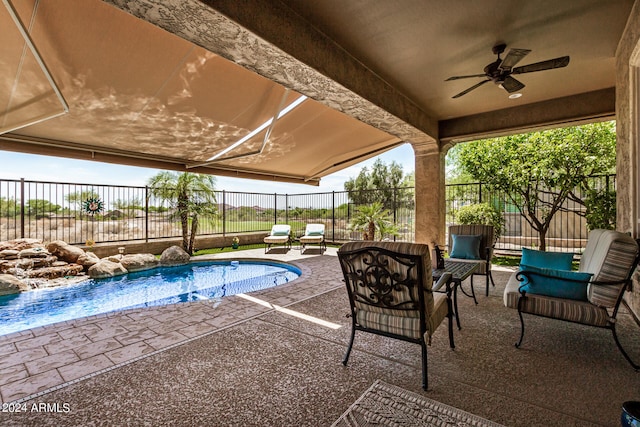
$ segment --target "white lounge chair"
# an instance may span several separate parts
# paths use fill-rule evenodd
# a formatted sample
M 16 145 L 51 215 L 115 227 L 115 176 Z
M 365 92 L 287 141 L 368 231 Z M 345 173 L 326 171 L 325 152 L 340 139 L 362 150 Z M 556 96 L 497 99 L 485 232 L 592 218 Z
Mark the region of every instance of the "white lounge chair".
M 265 253 L 268 252 L 272 245 L 277 244 L 284 245 L 285 249 L 290 249 L 291 245 L 291 240 L 290 233 L 291 229 L 290 225 L 286 224 L 275 224 L 272 228 L 269 236 L 264 238 L 265 248 Z
M 305 234 L 299 238 L 301 252 L 304 252 L 306 245 L 313 244 L 319 245 L 321 255 L 325 249 L 326 251 L 326 244 L 324 236 L 325 227 L 324 224 L 306 224 Z

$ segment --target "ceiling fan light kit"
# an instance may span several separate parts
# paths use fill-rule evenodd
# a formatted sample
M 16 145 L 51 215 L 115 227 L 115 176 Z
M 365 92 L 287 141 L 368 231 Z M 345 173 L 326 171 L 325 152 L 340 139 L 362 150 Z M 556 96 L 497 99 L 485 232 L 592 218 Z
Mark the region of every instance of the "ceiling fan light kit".
M 506 44 L 498 44 L 492 48 L 492 52 L 497 55 L 497 60 L 489 64 L 484 69 L 484 74 L 479 74 L 450 77 L 444 81 L 449 81 L 470 78 L 483 78 L 486 79 L 453 96 L 453 98 L 458 98 L 466 94 L 488 82 L 493 82 L 501 88 L 505 90 L 510 94 L 509 98 L 514 99 L 522 96 L 518 92 L 526 86 L 523 83 L 513 77 L 512 74 L 522 74 L 552 69 L 565 67 L 569 64 L 570 58 L 569 56 L 560 57 L 523 66 L 515 67 L 531 50 L 514 48 L 510 49 L 506 57 L 503 59 L 499 56 L 506 50 Z

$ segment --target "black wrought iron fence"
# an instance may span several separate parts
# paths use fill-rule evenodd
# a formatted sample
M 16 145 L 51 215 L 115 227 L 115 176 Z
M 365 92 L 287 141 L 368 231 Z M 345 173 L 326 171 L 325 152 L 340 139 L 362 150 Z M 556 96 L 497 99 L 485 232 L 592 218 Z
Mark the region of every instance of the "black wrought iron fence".
M 502 212 L 505 223 L 500 238 L 496 243 L 496 250 L 520 252 L 521 247 L 539 247 L 539 235 L 526 220 L 505 192 L 490 191 L 483 183 L 473 183 L 471 184 L 455 184 L 446 186 L 446 219 L 447 225 L 458 224 L 457 215 L 461 207 L 472 204 L 487 203 Z M 572 193 L 574 197 L 570 197 L 562 206 L 559 212 L 555 214 L 546 237 L 547 250 L 574 252 L 578 253 L 586 245 L 588 230 L 585 214 L 584 200 L 587 196 L 580 188 L 576 188 Z M 596 190 L 605 190 L 614 191 L 616 175 L 590 176 L 589 187 Z
M 18 238 L 33 238 L 45 241 L 62 240 L 75 244 L 142 240 L 181 237 L 181 222 L 178 213 L 169 201 L 156 198 L 149 187 L 120 186 L 34 181 L 23 180 L 0 180 L 0 241 Z M 274 223 L 289 223 L 294 236 L 303 235 L 307 223 L 325 223 L 327 241 L 343 241 L 361 238 L 361 234 L 350 230 L 349 223 L 359 206 L 378 194 L 374 191 L 363 192 L 358 196 L 344 192 L 297 194 L 259 193 L 216 191 L 217 215 L 200 215 L 198 235 L 222 235 L 269 231 Z M 399 235 L 390 237 L 410 241 L 414 239 L 413 202 L 413 189 L 392 189 L 387 209 L 398 227 Z M 400 202 L 401 197 L 411 199 L 410 203 Z
M 0 180 L 0 241 L 18 238 L 33 238 L 45 241 L 64 240 L 73 244 L 84 244 L 90 239 L 96 243 L 181 237 L 181 224 L 179 215 L 169 202 L 155 197 L 148 187 L 120 186 L 33 181 L 23 180 Z M 259 193 L 216 191 L 217 214 L 199 217 L 199 235 L 222 235 L 269 231 L 274 223 L 289 223 L 294 236 L 303 235 L 306 223 L 325 223 L 327 241 L 339 242 L 362 239 L 362 233 L 350 229 L 349 225 L 360 207 L 379 201 L 389 213 L 397 232 L 384 237 L 404 241 L 413 241 L 415 237 L 415 205 L 413 187 L 359 192 L 334 192 L 299 194 Z M 523 246 L 537 246 L 538 235 L 524 219 L 506 195 L 488 191 L 483 184 L 446 185 L 446 216 L 448 225 L 457 223 L 457 212 L 464 205 L 486 202 L 497 207 L 505 216 L 505 228 L 496 247 L 502 250 L 518 250 Z M 548 235 L 548 247 L 571 251 L 578 250 L 586 243 L 587 231 L 583 205 L 571 199 L 556 216 Z M 593 178 L 592 187 L 615 189 L 615 175 Z M 577 191 L 578 200 L 584 196 Z

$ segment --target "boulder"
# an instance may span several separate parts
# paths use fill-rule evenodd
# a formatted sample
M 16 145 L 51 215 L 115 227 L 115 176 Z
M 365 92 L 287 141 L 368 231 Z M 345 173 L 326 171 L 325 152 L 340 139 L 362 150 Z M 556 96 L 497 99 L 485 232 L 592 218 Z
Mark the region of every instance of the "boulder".
M 52 254 L 56 256 L 60 259 L 70 263 L 76 263 L 79 257 L 85 253 L 84 250 L 79 247 L 70 245 L 64 241 L 59 240 L 51 242 L 47 246 L 47 250 Z
M 0 242 L 0 250 L 5 250 L 5 249 L 21 251 L 21 250 L 26 249 L 38 247 L 44 248 L 42 241 L 38 239 L 24 238 L 15 239 L 3 242 Z
M 178 246 L 171 246 L 163 251 L 160 260 L 160 264 L 165 266 L 169 266 L 182 265 L 189 263 L 190 259 L 189 254 L 185 250 Z
M 0 259 L 7 259 L 5 260 L 17 259 L 20 252 L 20 251 L 8 249 L 7 249 L 0 251 Z
M 108 259 L 102 259 L 97 263 L 89 268 L 88 273 L 89 277 L 94 278 L 105 278 L 112 277 L 125 274 L 128 272 L 121 263 L 112 261 Z
M 100 259 L 95 253 L 91 252 L 85 252 L 84 254 L 80 255 L 76 261 L 76 263 L 84 266 L 88 268 L 96 264 L 100 261 Z
M 18 258 L 45 258 L 51 255 L 45 248 L 37 247 L 33 247 L 35 248 L 29 248 L 21 250 L 18 254 Z
M 154 268 L 158 266 L 159 260 L 152 254 L 148 254 L 142 253 L 140 254 L 129 254 L 123 256 L 120 262 L 129 272 L 146 270 Z
M 14 294 L 30 290 L 30 286 L 14 276 L 9 274 L 0 274 L 0 296 L 5 295 Z
M 80 274 L 83 270 L 83 266 L 78 264 L 66 264 L 62 266 L 54 266 L 41 268 L 30 270 L 26 272 L 26 276 L 30 278 L 38 278 L 51 279 L 70 276 L 76 276 Z

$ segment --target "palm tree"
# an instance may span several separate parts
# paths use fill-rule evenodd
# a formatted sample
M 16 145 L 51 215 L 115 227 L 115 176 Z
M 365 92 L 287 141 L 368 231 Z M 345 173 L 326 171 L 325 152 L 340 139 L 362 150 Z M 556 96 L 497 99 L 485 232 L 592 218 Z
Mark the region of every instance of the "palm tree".
M 362 231 L 364 240 L 375 240 L 376 230 L 379 231 L 382 239 L 385 233 L 395 234 L 393 223 L 389 212 L 383 209 L 383 204 L 379 202 L 375 202 L 370 205 L 365 205 L 357 208 L 355 216 L 351 219 L 350 228 L 357 231 Z
M 157 174 L 149 179 L 148 184 L 152 195 L 170 202 L 177 211 L 180 218 L 182 229 L 183 249 L 192 256 L 197 231 L 199 215 L 217 215 L 217 209 L 215 191 L 216 177 L 201 174 L 170 172 L 165 171 Z M 188 225 L 191 220 L 190 234 Z

